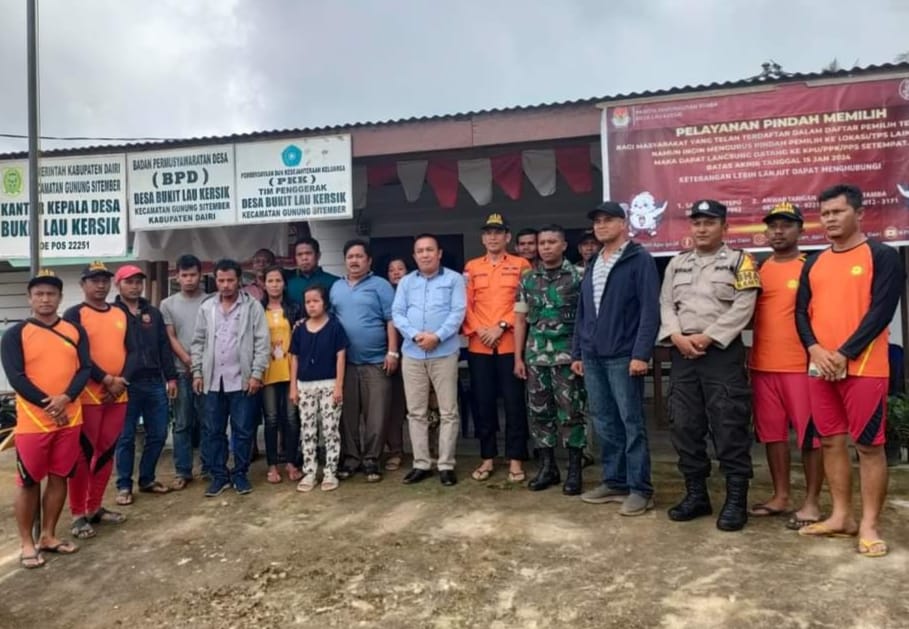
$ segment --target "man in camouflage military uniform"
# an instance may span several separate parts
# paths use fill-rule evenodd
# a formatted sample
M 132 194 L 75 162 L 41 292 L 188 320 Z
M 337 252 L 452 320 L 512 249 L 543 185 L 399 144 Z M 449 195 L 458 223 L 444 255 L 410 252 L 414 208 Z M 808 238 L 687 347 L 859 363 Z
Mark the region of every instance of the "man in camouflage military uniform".
M 751 319 L 760 287 L 760 280 L 754 260 L 748 253 L 728 247 L 724 242 L 727 208 L 717 201 L 705 200 L 694 203 L 689 213 L 695 248 L 680 254 L 671 261 L 666 271 L 660 297 L 662 323 L 658 336 L 659 341 L 672 343 L 671 387 L 668 401 L 672 441 L 679 457 L 678 466 L 685 479 L 687 496 L 669 511 L 670 520 L 685 521 L 713 513 L 705 481 L 712 470 L 707 452 L 707 435 L 711 435 L 720 468 L 726 477 L 726 500 L 715 524 L 722 531 L 737 531 L 747 523 L 747 491 L 752 472 L 750 449 L 751 396 L 745 368 L 745 349 L 741 337 L 742 331 Z
M 563 493 L 567 495 L 580 495 L 582 483 L 581 455 L 586 442 L 586 429 L 584 417 L 584 394 L 580 377 L 571 371 L 571 342 L 574 331 L 574 322 L 580 288 L 581 274 L 564 256 L 567 244 L 563 227 L 549 225 L 539 229 L 538 248 L 539 263 L 523 277 L 518 290 L 515 307 L 515 376 L 527 380 L 528 406 L 531 433 L 540 451 L 541 463 L 537 476 L 528 483 L 529 490 L 538 491 L 560 482 L 560 474 L 555 461 L 555 447 L 561 440 L 568 450 L 569 462 Z

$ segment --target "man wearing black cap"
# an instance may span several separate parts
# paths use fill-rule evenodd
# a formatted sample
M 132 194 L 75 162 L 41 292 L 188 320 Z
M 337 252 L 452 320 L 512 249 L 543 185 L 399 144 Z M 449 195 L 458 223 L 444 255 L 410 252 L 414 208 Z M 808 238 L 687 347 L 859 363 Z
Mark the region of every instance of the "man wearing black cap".
M 705 438 L 711 434 L 721 471 L 726 475 L 726 500 L 717 520 L 717 528 L 726 531 L 740 530 L 747 523 L 747 491 L 752 472 L 750 449 L 751 398 L 745 368 L 745 350 L 741 337 L 742 331 L 751 319 L 760 285 L 757 268 L 750 254 L 725 246 L 727 207 L 716 200 L 705 200 L 694 203 L 689 212 L 694 248 L 675 257 L 668 265 L 660 294 L 661 322 L 658 340 L 672 344 L 671 388 L 668 400 L 672 441 L 679 457 L 678 466 L 686 481 L 686 497 L 669 511 L 670 520 L 685 521 L 713 513 L 705 481 L 712 471 Z
M 823 482 L 823 464 L 818 436 L 810 427 L 811 411 L 809 397 L 808 358 L 797 331 L 795 315 L 797 293 L 805 259 L 798 246 L 803 227 L 802 213 L 797 206 L 785 201 L 773 207 L 764 218 L 768 242 L 773 250 L 773 255 L 761 264 L 759 271 L 762 288 L 755 307 L 753 341 L 749 362 L 754 403 L 754 424 L 757 439 L 765 445 L 768 464 L 773 485 L 773 496 L 752 506 L 748 514 L 756 517 L 781 515 L 789 511 L 790 483 L 790 460 L 789 429 L 791 424 L 795 431 L 804 469 L 806 486 L 805 499 L 800 509 L 792 513 L 786 526 L 791 529 L 798 529 L 818 521 L 820 516 L 819 496 Z
M 50 271 L 42 271 L 27 283 L 28 296 L 33 316 L 4 332 L 0 346 L 3 367 L 10 385 L 16 393 L 16 414 L 15 441 L 17 453 L 17 483 L 19 487 L 14 507 L 21 547 L 20 565 L 27 569 L 42 567 L 45 561 L 41 553 L 72 554 L 79 549 L 73 542 L 56 537 L 56 526 L 66 498 L 67 488 L 66 478 L 72 473 L 80 453 L 79 441 L 82 411 L 79 395 L 89 378 L 90 368 L 87 335 L 80 326 L 61 320 L 57 313 L 62 297 L 62 281 Z M 31 537 L 34 520 L 40 508 L 41 481 L 46 477 L 40 537 L 37 542 Z
M 577 244 L 577 250 L 580 258 L 575 267 L 582 276 L 595 258 L 601 245 L 592 228 L 584 230 Z M 585 418 L 587 430 L 587 441 L 582 454 L 582 466 L 585 468 L 594 464 L 598 456 L 602 458 L 602 452 L 598 455 L 595 453 L 596 439 L 597 432 L 593 424 L 593 419 L 589 413 L 585 411 Z
M 62 317 L 66 320 L 81 325 L 88 335 L 91 364 L 91 377 L 81 396 L 84 417 L 81 440 L 83 453 L 69 482 L 69 496 L 70 508 L 74 520 L 71 533 L 82 540 L 96 535 L 93 525 L 101 523 L 120 524 L 127 518 L 122 514 L 102 507 L 103 496 L 112 472 L 115 447 L 125 421 L 127 402 L 127 387 L 133 375 L 137 352 L 136 339 L 129 318 L 121 309 L 114 307 L 106 301 L 111 288 L 112 273 L 103 262 L 95 261 L 83 269 L 80 282 L 83 292 L 83 302 L 68 309 Z
M 629 516 L 641 515 L 653 507 L 650 458 L 643 406 L 644 381 L 659 326 L 659 277 L 653 257 L 639 244 L 628 240 L 625 209 L 616 202 L 604 202 L 589 213 L 601 250 L 589 264 L 582 282 L 572 352 L 572 369 L 584 378 L 595 428 L 602 444 L 602 484 L 581 496 L 586 503 L 621 502 L 619 514 Z
M 595 234 L 593 229 L 586 229 L 577 244 L 577 250 L 580 256 L 580 260 L 576 266 L 582 273 L 587 269 L 599 250 L 601 245 Z
M 526 259 L 508 253 L 506 247 L 510 240 L 508 224 L 500 213 L 491 213 L 482 226 L 482 242 L 487 253 L 467 262 L 464 271 L 466 283 L 467 305 L 462 331 L 468 339 L 468 359 L 472 392 L 476 405 L 476 427 L 483 463 L 471 474 L 474 480 L 485 481 L 493 472 L 497 448 L 498 414 L 496 401 L 499 395 L 503 397 L 505 412 L 505 456 L 509 461 L 509 479 L 515 482 L 524 481 L 523 461 L 527 459 L 528 431 L 523 383 L 514 374 L 514 348 L 515 300 L 521 278 L 532 267 Z

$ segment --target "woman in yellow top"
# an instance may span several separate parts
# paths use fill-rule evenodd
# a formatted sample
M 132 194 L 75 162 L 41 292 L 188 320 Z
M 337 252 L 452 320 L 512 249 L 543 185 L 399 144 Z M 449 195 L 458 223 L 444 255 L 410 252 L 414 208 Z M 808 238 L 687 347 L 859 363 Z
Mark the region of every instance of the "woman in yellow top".
M 267 480 L 271 483 L 279 483 L 283 479 L 278 469 L 279 459 L 278 443 L 280 435 L 288 477 L 295 482 L 302 477 L 299 467 L 300 422 L 296 407 L 289 403 L 290 363 L 289 350 L 293 325 L 301 316 L 300 308 L 286 297 L 283 270 L 274 265 L 264 271 L 264 285 L 265 295 L 262 300 L 270 335 L 270 362 L 263 376 L 264 389 L 262 395 L 265 419 L 265 435 L 266 457 L 268 467 Z

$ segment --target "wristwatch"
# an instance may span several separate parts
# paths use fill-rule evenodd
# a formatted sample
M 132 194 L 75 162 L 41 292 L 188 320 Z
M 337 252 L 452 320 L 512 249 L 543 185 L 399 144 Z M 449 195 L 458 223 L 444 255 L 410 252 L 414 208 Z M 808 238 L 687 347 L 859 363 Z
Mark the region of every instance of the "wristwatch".
M 509 325 L 506 321 L 502 320 L 503 321 L 498 322 L 498 327 L 504 331 L 508 329 Z

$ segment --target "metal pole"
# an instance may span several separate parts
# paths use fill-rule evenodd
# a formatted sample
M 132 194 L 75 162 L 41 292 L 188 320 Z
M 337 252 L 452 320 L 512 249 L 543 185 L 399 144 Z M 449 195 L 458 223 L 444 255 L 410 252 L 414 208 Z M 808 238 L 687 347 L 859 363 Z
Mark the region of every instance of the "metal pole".
M 27 8 L 28 121 L 29 167 L 29 232 L 30 267 L 32 276 L 36 275 L 40 267 L 40 248 L 39 181 L 38 159 L 39 153 L 39 105 L 38 82 L 38 45 L 37 0 L 26 0 Z
M 40 268 L 40 226 L 38 186 L 39 174 L 38 168 L 39 136 L 38 68 L 37 47 L 38 43 L 37 18 L 37 0 L 26 0 L 27 6 L 28 123 L 29 149 L 29 243 L 31 276 L 35 276 Z M 36 544 L 40 537 L 42 514 L 39 500 L 32 527 L 32 534 Z

